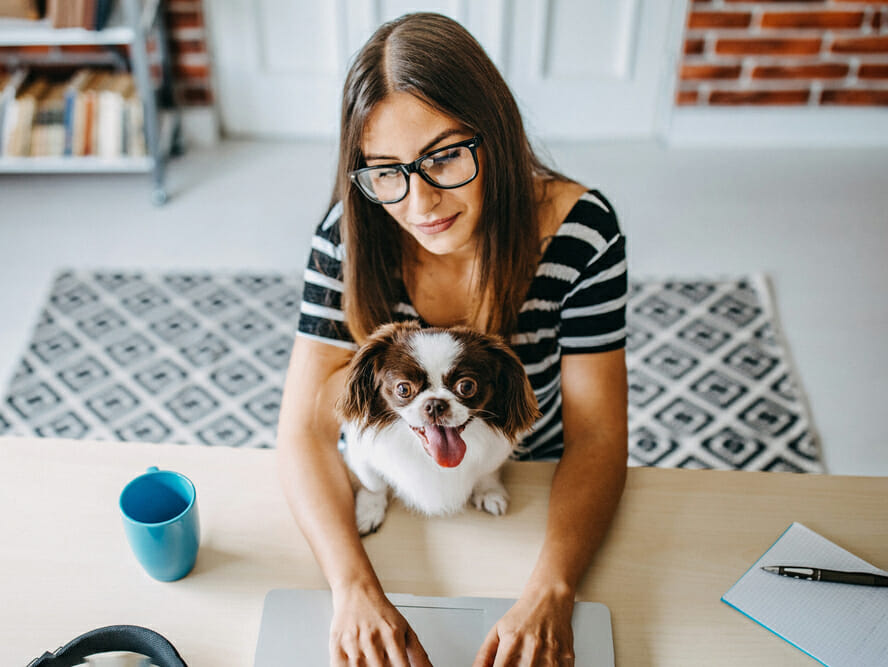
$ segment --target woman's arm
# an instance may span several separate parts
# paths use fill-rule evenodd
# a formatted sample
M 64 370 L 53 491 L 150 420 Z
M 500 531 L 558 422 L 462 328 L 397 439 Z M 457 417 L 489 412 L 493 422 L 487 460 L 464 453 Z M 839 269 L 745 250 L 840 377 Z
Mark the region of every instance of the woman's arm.
M 334 411 L 335 403 L 344 385 L 345 368 L 352 355 L 351 351 L 297 336 L 292 352 L 283 394 L 279 419 L 277 445 L 279 475 L 288 504 L 324 573 L 333 593 L 334 611 L 330 643 L 331 665 L 365 664 L 363 656 L 372 664 L 429 665 L 421 647 L 404 619 L 387 600 L 361 542 L 356 526 L 353 492 L 345 466 L 337 447 L 339 428 Z
M 562 358 L 562 408 L 564 451 L 553 477 L 545 538 L 539 558 L 519 600 L 491 631 L 475 662 L 476 667 L 511 664 L 520 655 L 523 665 L 573 665 L 573 639 L 570 625 L 576 589 L 594 554 L 602 542 L 616 509 L 625 484 L 627 460 L 627 382 L 624 349 L 604 353 L 569 355 Z

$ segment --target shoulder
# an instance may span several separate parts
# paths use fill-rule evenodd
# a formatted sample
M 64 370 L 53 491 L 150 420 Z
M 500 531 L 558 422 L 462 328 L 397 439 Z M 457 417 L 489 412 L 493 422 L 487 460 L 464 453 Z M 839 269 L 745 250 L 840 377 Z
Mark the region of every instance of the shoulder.
M 583 192 L 563 220 L 562 226 L 569 225 L 564 231 L 569 234 L 574 233 L 582 234 L 584 229 L 594 231 L 605 239 L 609 241 L 620 235 L 621 233 L 615 209 L 608 199 L 599 190 L 589 189 Z
M 609 200 L 598 190 L 585 188 L 575 196 L 570 207 L 563 215 L 554 234 L 550 238 L 547 250 L 549 261 L 571 266 L 578 270 L 594 262 L 611 248 L 622 243 L 622 236 L 616 214 Z
M 322 220 L 315 229 L 315 236 L 334 243 L 341 243 L 341 224 L 343 209 L 343 205 L 340 200 L 330 207 Z
M 337 202 L 328 211 L 321 222 L 319 223 L 311 240 L 310 257 L 309 266 L 314 265 L 324 273 L 337 272 L 345 254 L 341 232 L 342 202 Z

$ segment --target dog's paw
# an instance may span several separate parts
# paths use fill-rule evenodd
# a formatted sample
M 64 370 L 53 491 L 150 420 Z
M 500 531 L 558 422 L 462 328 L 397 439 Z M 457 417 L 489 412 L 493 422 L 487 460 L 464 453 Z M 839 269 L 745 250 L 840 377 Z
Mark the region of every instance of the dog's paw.
M 495 516 L 500 516 L 506 513 L 509 502 L 509 497 L 504 487 L 499 483 L 478 487 L 473 491 L 471 499 L 474 506 L 478 509 L 489 513 Z
M 367 535 L 376 531 L 384 520 L 387 507 L 387 495 L 385 491 L 378 493 L 370 492 L 366 488 L 362 488 L 357 491 L 355 498 L 355 506 L 358 531 L 361 536 Z

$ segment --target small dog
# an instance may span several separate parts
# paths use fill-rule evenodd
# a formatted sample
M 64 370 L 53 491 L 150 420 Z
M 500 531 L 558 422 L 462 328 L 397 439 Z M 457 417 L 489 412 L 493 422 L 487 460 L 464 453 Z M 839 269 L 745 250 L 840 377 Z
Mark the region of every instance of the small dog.
M 389 487 L 406 505 L 430 516 L 460 511 L 471 497 L 474 506 L 497 516 L 505 513 L 509 497 L 500 479 L 500 469 L 522 437 L 540 415 L 534 393 L 519 358 L 499 337 L 481 334 L 464 327 L 422 329 L 416 322 L 387 324 L 379 328 L 353 358 L 348 369 L 345 390 L 336 407 L 346 435 L 345 460 L 359 483 L 355 498 L 358 529 L 363 536 L 376 530 L 385 518 Z

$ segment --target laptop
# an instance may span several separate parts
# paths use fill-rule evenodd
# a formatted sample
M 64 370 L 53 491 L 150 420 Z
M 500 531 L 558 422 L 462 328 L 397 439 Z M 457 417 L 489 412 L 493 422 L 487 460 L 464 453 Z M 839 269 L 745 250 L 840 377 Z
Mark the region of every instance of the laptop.
M 467 597 L 444 598 L 415 596 L 406 594 L 386 594 L 417 634 L 433 665 L 447 667 L 470 666 L 489 631 L 514 603 L 513 599 Z M 333 610 L 331 592 L 327 590 L 275 589 L 266 595 L 255 658 L 254 667 L 288 667 L 294 665 L 325 667 L 329 664 L 329 628 Z M 572 621 L 574 637 L 575 664 L 587 667 L 614 667 L 614 652 L 609 609 L 601 603 L 576 602 Z

